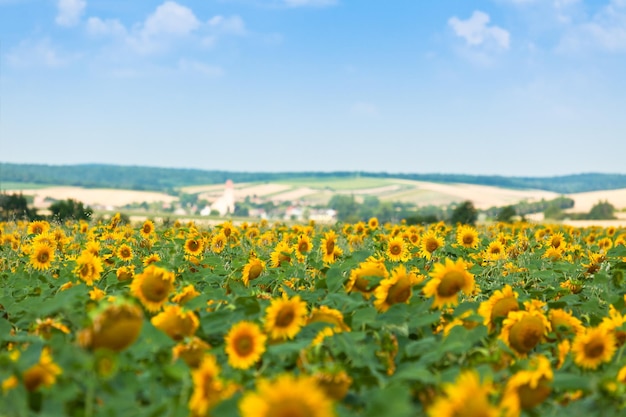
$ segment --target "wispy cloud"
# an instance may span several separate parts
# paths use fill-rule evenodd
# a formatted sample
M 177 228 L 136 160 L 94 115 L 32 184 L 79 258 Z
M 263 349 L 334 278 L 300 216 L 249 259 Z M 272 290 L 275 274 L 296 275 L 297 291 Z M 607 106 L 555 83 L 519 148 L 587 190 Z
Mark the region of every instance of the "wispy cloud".
M 218 66 L 210 65 L 200 62 L 192 60 L 182 59 L 178 63 L 178 69 L 184 72 L 195 73 L 205 76 L 213 78 L 222 76 L 224 72 L 222 68 Z
M 62 26 L 69 27 L 77 25 L 80 21 L 80 19 L 85 10 L 86 4 L 86 0 L 58 0 L 57 6 L 58 12 L 55 21 L 58 25 Z
M 508 49 L 510 44 L 510 36 L 509 32 L 502 28 L 494 25 L 487 25 L 490 21 L 490 17 L 487 13 L 480 11 L 474 11 L 471 17 L 465 20 L 462 20 L 455 16 L 448 20 L 448 24 L 452 28 L 456 35 L 464 39 L 469 46 L 478 46 L 488 44 L 493 44 L 500 48 Z
M 626 52 L 626 0 L 612 0 L 586 21 L 572 25 L 562 38 L 557 50 L 564 52 L 577 52 L 597 49 L 609 52 L 617 53 Z
M 7 61 L 12 67 L 24 69 L 41 67 L 50 68 L 58 68 L 64 66 L 68 63 L 69 58 L 63 57 L 56 47 L 52 43 L 47 37 L 39 40 L 25 40 L 21 42 L 6 55 Z

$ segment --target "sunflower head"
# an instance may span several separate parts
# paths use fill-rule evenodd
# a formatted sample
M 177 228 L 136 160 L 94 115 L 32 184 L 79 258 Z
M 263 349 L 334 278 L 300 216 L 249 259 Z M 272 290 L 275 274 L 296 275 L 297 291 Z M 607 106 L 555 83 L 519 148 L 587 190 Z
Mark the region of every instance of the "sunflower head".
M 588 369 L 596 369 L 601 363 L 608 362 L 612 359 L 617 347 L 614 333 L 601 326 L 593 328 L 589 328 L 584 332 L 577 335 L 572 343 L 571 351 L 574 355 L 574 362 L 580 367 Z
M 306 323 L 307 308 L 305 302 L 301 300 L 299 296 L 295 296 L 289 299 L 285 293 L 282 298 L 276 298 L 272 300 L 270 305 L 266 310 L 264 326 L 265 330 L 269 335 L 273 339 L 279 340 L 283 339 L 293 339 L 295 336 Z
M 503 326 L 500 338 L 520 356 L 524 356 L 537 346 L 541 342 L 551 329 L 550 323 L 544 315 L 539 311 L 511 311 L 503 322 Z
M 199 321 L 195 314 L 191 311 L 185 311 L 178 305 L 169 305 L 165 307 L 163 311 L 152 318 L 151 323 L 157 328 L 164 332 L 174 340 L 176 341 L 180 341 L 186 337 L 192 336 L 199 326 Z
M 238 406 L 242 417 L 276 417 L 280 416 L 301 417 L 330 417 L 335 415 L 333 408 L 333 401 L 319 385 L 314 377 L 306 376 L 295 376 L 291 374 L 284 374 L 271 381 L 267 380 L 259 380 L 256 391 L 245 394 Z
M 124 350 L 133 343 L 139 335 L 143 322 L 143 312 L 139 307 L 131 303 L 122 302 L 103 306 L 95 315 L 91 326 L 81 331 L 78 336 L 79 342 L 83 347 L 94 349 L 104 348 L 118 352 Z
M 383 279 L 389 278 L 389 274 L 382 260 L 370 257 L 366 261 L 361 263 L 358 268 L 352 270 L 345 290 L 349 292 L 356 291 L 360 292 L 368 300 Z
M 445 264 L 439 263 L 435 264 L 433 270 L 430 274 L 431 278 L 424 287 L 423 292 L 428 297 L 434 297 L 432 308 L 441 308 L 447 306 L 453 306 L 458 304 L 458 294 L 462 292 L 468 295 L 474 291 L 475 287 L 474 275 L 467 270 L 467 263 L 460 258 L 455 262 L 449 259 L 445 259 Z
M 242 369 L 247 369 L 259 361 L 266 348 L 265 347 L 266 337 L 257 324 L 247 321 L 243 321 L 234 325 L 225 337 L 225 348 L 228 358 L 228 362 L 233 368 Z
M 135 276 L 131 284 L 131 293 L 138 298 L 148 311 L 155 312 L 159 310 L 168 298 L 174 286 L 174 281 L 175 277 L 173 273 L 154 265 L 149 265 L 142 273 Z
M 420 281 L 413 272 L 407 272 L 405 267 L 402 265 L 392 271 L 390 278 L 382 280 L 374 292 L 376 299 L 374 304 L 379 311 L 387 311 L 393 304 L 404 303 L 408 303 L 412 294 L 412 288 Z

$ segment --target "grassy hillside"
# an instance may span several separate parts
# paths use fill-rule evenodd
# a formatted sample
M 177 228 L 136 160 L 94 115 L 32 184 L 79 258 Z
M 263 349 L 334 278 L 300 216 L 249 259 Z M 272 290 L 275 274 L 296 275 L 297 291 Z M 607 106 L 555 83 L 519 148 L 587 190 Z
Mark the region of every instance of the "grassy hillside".
M 176 189 L 197 185 L 222 184 L 229 178 L 236 183 L 249 182 L 274 182 L 297 186 L 309 186 L 313 188 L 331 188 L 337 191 L 342 189 L 371 188 L 385 185 L 388 179 L 400 179 L 448 184 L 456 183 L 493 186 L 512 189 L 535 189 L 564 194 L 614 189 L 626 188 L 626 175 L 590 173 L 553 177 L 524 177 L 478 176 L 455 174 L 421 174 L 354 172 L 281 172 L 265 173 L 214 171 L 205 170 L 93 164 L 56 166 L 49 165 L 0 163 L 0 189 L 8 189 L 4 184 L 17 182 L 38 185 L 54 184 L 79 186 L 93 188 L 111 188 L 173 192 Z

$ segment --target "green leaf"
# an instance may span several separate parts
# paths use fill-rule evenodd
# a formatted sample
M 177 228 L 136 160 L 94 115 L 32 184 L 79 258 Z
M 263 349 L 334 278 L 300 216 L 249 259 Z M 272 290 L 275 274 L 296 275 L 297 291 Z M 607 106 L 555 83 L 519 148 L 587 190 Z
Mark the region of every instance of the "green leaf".
M 411 397 L 407 386 L 399 385 L 391 385 L 380 390 L 374 391 L 367 401 L 367 407 L 364 415 L 367 417 L 394 416 L 395 417 L 411 417 L 415 415 L 415 411 L 411 403 Z
M 562 390 L 566 391 L 573 390 L 589 390 L 593 384 L 592 379 L 588 376 L 570 373 L 559 372 L 554 375 L 553 383 L 553 387 L 558 390 Z

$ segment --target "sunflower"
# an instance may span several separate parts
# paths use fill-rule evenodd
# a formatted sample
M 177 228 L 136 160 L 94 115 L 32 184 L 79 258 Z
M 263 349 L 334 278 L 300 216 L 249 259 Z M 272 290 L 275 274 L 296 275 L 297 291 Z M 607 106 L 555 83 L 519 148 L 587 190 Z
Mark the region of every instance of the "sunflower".
M 189 238 L 185 241 L 184 248 L 185 253 L 191 256 L 198 256 L 204 252 L 204 242 L 202 238 L 197 236 L 194 236 Z
M 552 330 L 559 339 L 572 335 L 576 335 L 584 332 L 585 328 L 580 320 L 572 315 L 571 313 L 561 309 L 551 309 L 549 312 L 549 319 L 551 324 Z
M 134 256 L 134 254 L 132 248 L 127 244 L 123 244 L 118 247 L 116 251 L 116 255 L 120 260 L 125 261 L 127 262 L 132 260 Z
M 475 288 L 474 275 L 467 270 L 467 265 L 464 260 L 460 258 L 454 262 L 446 257 L 445 264 L 439 263 L 435 264 L 433 270 L 430 274 L 431 278 L 422 290 L 427 297 L 436 297 L 431 308 L 441 308 L 447 306 L 454 306 L 458 304 L 458 294 L 461 290 L 467 295 L 471 294 Z
M 35 244 L 32 248 L 30 256 L 30 263 L 35 269 L 43 271 L 49 269 L 51 265 L 55 258 L 55 252 L 53 247 L 47 244 Z
M 481 303 L 477 313 L 483 317 L 483 322 L 488 328 L 490 332 L 494 330 L 498 319 L 502 319 L 506 318 L 510 311 L 519 311 L 519 304 L 517 299 L 518 293 L 513 291 L 510 285 L 506 284 L 501 290 L 496 290 L 489 299 Z
M 478 233 L 476 229 L 470 225 L 458 225 L 456 233 L 456 240 L 457 244 L 465 248 L 470 249 L 476 249 L 479 244 L 479 238 Z
M 121 266 L 116 272 L 116 276 L 118 280 L 119 281 L 132 280 L 134 276 L 134 265 L 130 265 L 132 266 Z
M 234 387 L 229 384 L 224 384 L 220 377 L 220 369 L 214 356 L 207 353 L 203 359 L 200 365 L 191 372 L 194 388 L 188 406 L 193 417 L 200 416 L 207 416 L 211 409 L 223 400 L 231 396 L 234 392 Z
M 247 369 L 259 361 L 262 355 L 265 351 L 266 336 L 262 332 L 258 325 L 252 322 L 246 321 L 241 321 L 233 326 L 225 337 L 225 350 L 228 357 L 228 362 L 233 368 L 242 369 Z
M 384 279 L 380 282 L 379 286 L 373 291 L 376 298 L 374 305 L 379 311 L 383 312 L 388 310 L 393 304 L 402 303 L 408 303 L 412 294 L 412 287 L 420 282 L 418 278 L 413 272 L 407 272 L 405 267 L 402 265 L 392 271 L 390 278 Z
M 375 217 L 373 217 L 369 219 L 367 224 L 369 229 L 372 230 L 376 230 L 379 226 L 379 220 Z
M 546 250 L 542 256 L 542 258 L 551 260 L 552 261 L 557 261 L 561 259 L 563 254 L 563 249 L 561 248 L 557 248 L 550 246 L 546 249 Z
M 327 396 L 328 397 L 334 400 L 339 401 L 343 400 L 347 394 L 353 380 L 345 370 L 336 370 L 328 371 L 324 370 L 316 373 L 313 376 L 318 386 L 323 389 Z
M 142 261 L 143 266 L 146 267 L 161 261 L 161 256 L 157 253 L 152 253 L 144 258 Z
M 155 226 L 152 220 L 146 220 L 140 229 L 140 233 L 143 238 L 146 239 L 150 239 L 152 236 L 155 230 Z
M 36 220 L 38 221 L 33 221 L 28 224 L 27 231 L 28 234 L 37 235 L 43 234 L 47 232 L 50 229 L 50 225 L 47 221 L 43 220 Z
M 295 248 L 295 252 L 296 256 L 300 262 L 303 262 L 306 258 L 312 247 L 311 238 L 305 234 L 301 234 L 298 238 Z
M 330 417 L 335 416 L 333 402 L 326 394 L 313 377 L 305 376 L 296 376 L 289 374 L 282 374 L 272 381 L 262 379 L 257 382 L 257 391 L 246 393 L 240 402 L 239 407 L 242 417 L 277 417 L 281 416 L 300 417 Z
M 502 242 L 498 240 L 492 240 L 484 251 L 484 259 L 491 261 L 495 261 L 507 258 L 506 248 Z
M 489 396 L 494 390 L 492 384 L 488 381 L 481 383 L 479 374 L 475 371 L 470 370 L 461 372 L 455 383 L 447 383 L 443 384 L 443 388 L 444 394 L 436 398 L 432 404 L 427 410 L 427 414 L 432 417 L 453 417 L 457 416 L 472 417 L 498 417 L 500 414 L 497 408 L 492 405 L 489 401 Z
M 138 298 L 147 310 L 153 312 L 159 311 L 168 298 L 169 294 L 173 288 L 175 277 L 173 273 L 154 265 L 150 265 L 141 273 L 134 277 L 130 288 L 131 294 Z
M 388 258 L 392 261 L 397 262 L 404 262 L 409 259 L 410 255 L 407 245 L 401 236 L 397 236 L 388 240 L 386 254 Z
M 430 260 L 435 251 L 440 248 L 444 246 L 444 238 L 439 236 L 435 230 L 429 230 L 423 234 L 420 240 L 420 255 L 426 259 Z
M 291 257 L 293 249 L 287 242 L 281 240 L 276 246 L 271 254 L 270 258 L 271 258 L 272 267 L 276 268 L 284 265 L 291 264 L 292 259 Z
M 41 352 L 39 362 L 33 365 L 25 371 L 22 375 L 24 385 L 28 391 L 34 391 L 43 386 L 52 386 L 56 381 L 56 377 L 62 373 L 61 368 L 54 362 L 52 357 L 48 348 L 44 348 Z
M 70 334 L 70 329 L 59 321 L 51 318 L 47 318 L 43 320 L 37 318 L 34 333 L 40 336 L 45 339 L 50 339 L 53 333 L 53 329 L 61 332 L 66 334 Z
M 74 272 L 77 276 L 89 286 L 93 285 L 93 282 L 99 280 L 103 271 L 102 263 L 101 259 L 85 249 L 76 260 L 76 265 Z
M 104 348 L 118 352 L 124 350 L 133 343 L 138 337 L 142 327 L 143 321 L 143 313 L 140 307 L 130 303 L 119 303 L 106 305 L 96 314 L 91 326 L 79 332 L 78 337 L 79 343 L 82 347 L 94 349 Z
M 272 299 L 270 306 L 266 310 L 264 325 L 265 330 L 272 339 L 293 339 L 295 336 L 306 323 L 306 319 L 307 311 L 306 302 L 302 301 L 299 296 L 294 296 L 290 300 L 284 292 L 283 297 Z
M 344 322 L 343 314 L 338 310 L 330 308 L 326 306 L 321 306 L 318 308 L 314 308 L 311 313 L 307 321 L 307 325 L 313 323 L 326 323 L 330 326 L 325 327 L 317 333 L 316 337 L 312 340 L 312 345 L 318 345 L 327 337 L 337 333 L 340 333 L 344 331 L 350 331 L 350 328 Z
M 210 345 L 205 342 L 201 339 L 193 335 L 187 342 L 181 342 L 172 348 L 172 356 L 174 361 L 180 358 L 191 368 L 196 368 L 201 364 L 206 352 L 210 349 Z
M 370 297 L 382 280 L 387 279 L 389 274 L 382 260 L 371 257 L 364 262 L 360 263 L 358 268 L 352 270 L 350 274 L 350 278 L 347 284 L 346 289 L 347 292 L 358 291 L 367 299 Z
M 580 367 L 588 369 L 596 369 L 602 362 L 609 362 L 612 358 L 616 350 L 616 342 L 615 335 L 604 327 L 601 326 L 593 328 L 587 328 L 584 332 L 577 335 L 572 343 L 571 350 L 574 355 L 574 362 Z
M 220 232 L 214 235 L 211 240 L 211 246 L 210 244 L 211 251 L 217 254 L 220 254 L 226 247 L 228 239 L 224 234 Z
M 553 372 L 550 366 L 550 361 L 542 354 L 532 358 L 529 365 L 529 369 L 518 371 L 509 379 L 504 390 L 501 408 L 505 410 L 505 417 L 515 417 L 520 415 L 521 410 L 530 410 L 540 404 L 550 395 L 551 391 L 550 383 L 553 378 Z
M 525 355 L 533 349 L 551 331 L 551 325 L 545 316 L 541 311 L 535 309 L 531 311 L 511 311 L 504 320 L 500 338 L 508 346 L 521 356 Z
M 336 233 L 332 229 L 324 234 L 324 238 L 321 239 L 321 248 L 323 260 L 324 264 L 330 264 L 334 263 L 343 252 L 337 245 L 337 237 Z
M 247 287 L 250 281 L 258 278 L 262 273 L 265 269 L 266 265 L 263 261 L 255 257 L 251 257 L 247 264 L 243 267 L 242 280 Z
M 175 341 L 179 341 L 194 334 L 199 326 L 199 321 L 195 314 L 191 311 L 185 311 L 178 305 L 167 305 L 162 312 L 151 318 L 151 322 L 154 326 L 165 333 Z
M 185 286 L 181 291 L 172 297 L 172 302 L 176 303 L 182 306 L 183 305 L 194 298 L 201 294 L 194 288 L 193 284 L 188 284 L 190 285 Z

